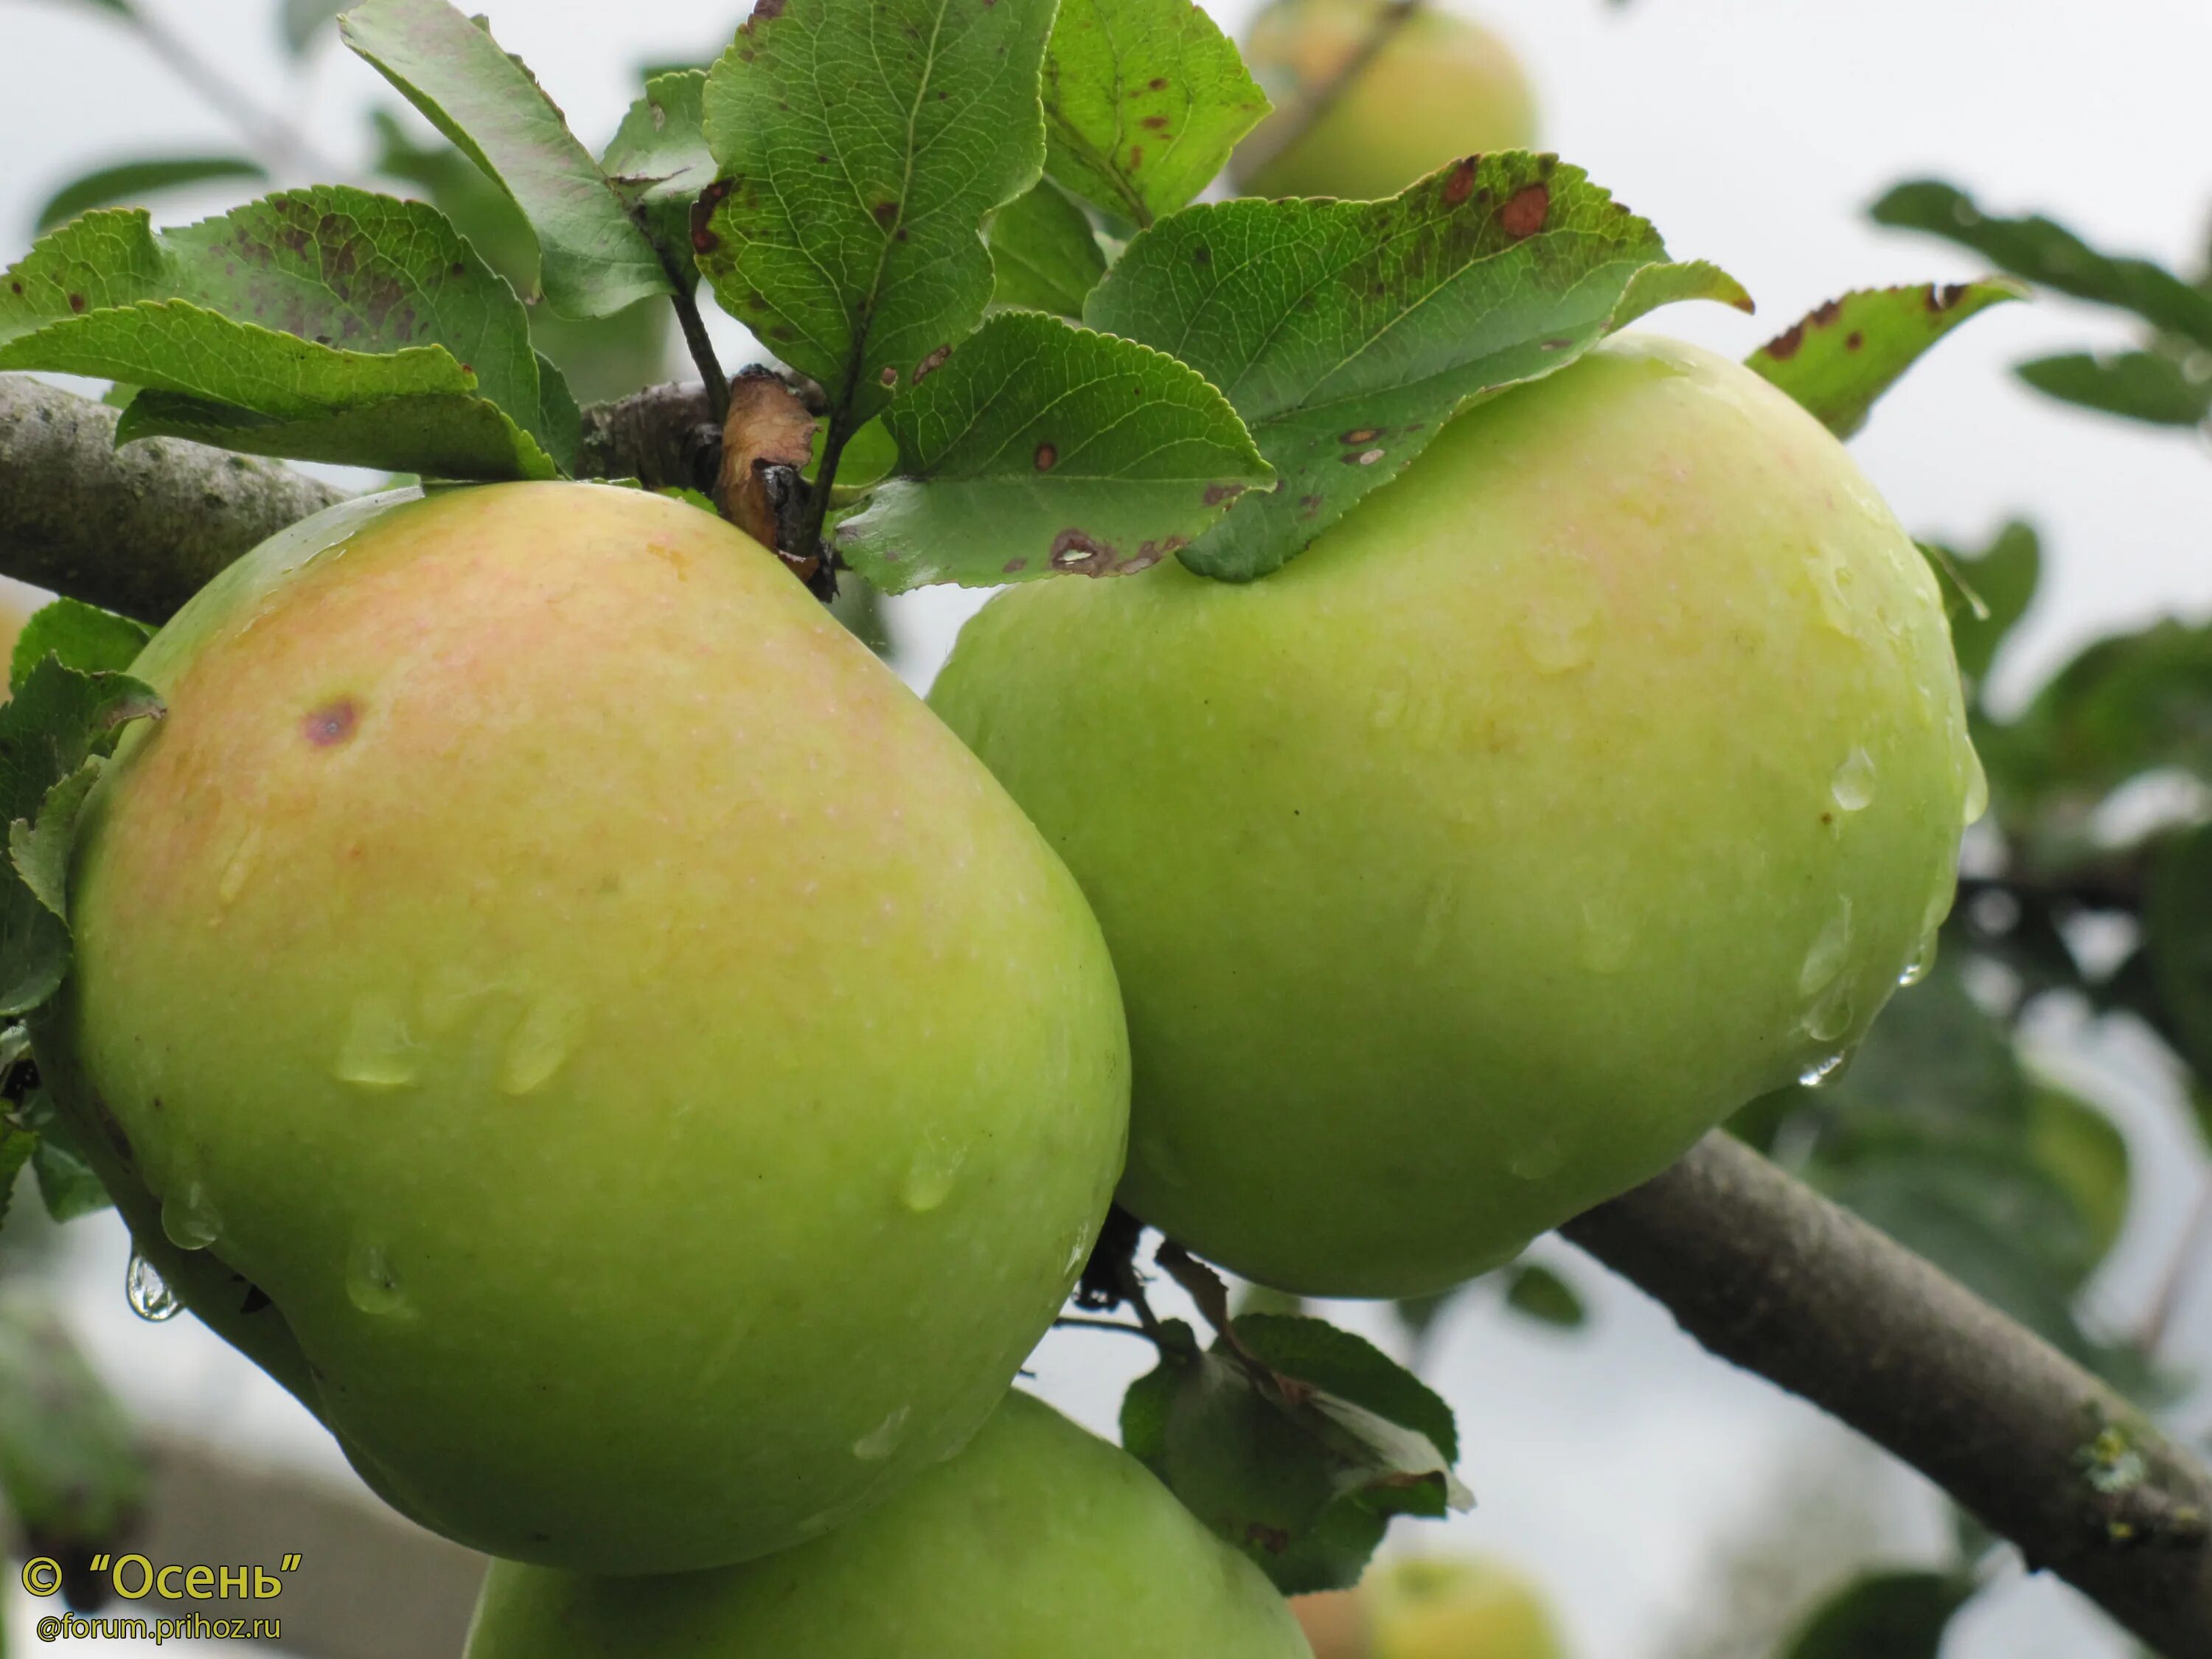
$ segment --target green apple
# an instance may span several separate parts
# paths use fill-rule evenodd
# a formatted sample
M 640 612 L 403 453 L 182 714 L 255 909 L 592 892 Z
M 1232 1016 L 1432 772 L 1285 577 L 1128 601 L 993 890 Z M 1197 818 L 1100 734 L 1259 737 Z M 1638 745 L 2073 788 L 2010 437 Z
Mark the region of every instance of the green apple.
M 491 1568 L 467 1644 L 467 1659 L 1308 1659 L 1309 1650 L 1287 1606 L 1256 1568 L 1205 1529 L 1139 1462 L 1016 1392 L 963 1453 L 920 1478 L 890 1504 L 822 1539 L 775 1558 L 714 1571 L 650 1580 L 594 1578 L 499 1562 Z
M 1435 1291 L 1510 1258 L 1532 1237 L 1655 1174 L 1742 1103 L 1792 1079 L 1820 1075 L 1859 1039 L 1949 904 L 1960 833 L 1982 793 L 1938 591 L 1922 556 L 1833 437 L 1785 396 L 1736 363 L 1674 342 L 1637 336 L 1460 416 L 1409 466 L 1276 574 L 1245 585 L 1209 581 L 1174 563 L 1127 579 L 1036 582 L 1001 593 L 969 622 L 932 696 L 1064 855 L 1097 909 L 1121 975 L 1135 1065 L 1131 1152 L 1121 1196 L 1133 1211 L 1243 1277 L 1304 1295 L 1401 1297 Z
M 1533 147 L 1537 138 L 1535 99 L 1511 49 L 1484 27 L 1435 5 L 1424 6 L 1397 24 L 1364 64 L 1356 62 L 1396 0 L 1276 0 L 1257 18 L 1244 50 L 1246 60 L 1277 107 L 1231 157 L 1231 179 L 1248 194 L 1372 199 L 1390 197 L 1445 162 L 1466 155 Z M 1305 100 L 1357 64 L 1322 114 L 1302 131 Z
M 1564 1649 L 1544 1597 L 1533 1583 L 1512 1567 L 1476 1557 L 1401 1559 L 1372 1571 L 1356 1589 L 1297 1598 L 1292 1604 L 1319 1659 L 1561 1659 Z
M 988 1415 L 1080 1269 L 1119 1169 L 1126 1133 L 1127 1043 L 1110 963 L 1076 884 L 975 758 L 763 550 L 709 514 L 635 489 L 524 483 L 348 504 L 283 533 L 222 574 L 155 639 L 136 667 L 167 700 L 167 718 L 133 727 L 89 802 L 71 880 L 76 970 L 35 1036 L 38 1051 L 152 1259 L 195 1310 L 302 1394 L 374 1487 L 426 1526 L 493 1553 L 617 1572 L 699 1568 L 782 1549 L 884 1497 L 965 1443 Z

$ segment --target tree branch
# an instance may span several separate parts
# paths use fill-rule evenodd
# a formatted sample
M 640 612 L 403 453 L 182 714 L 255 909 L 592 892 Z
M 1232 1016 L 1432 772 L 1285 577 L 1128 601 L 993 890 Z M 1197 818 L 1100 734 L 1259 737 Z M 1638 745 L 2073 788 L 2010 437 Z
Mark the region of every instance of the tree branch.
M 21 375 L 0 374 L 0 573 L 153 623 L 165 620 L 216 573 L 276 531 L 339 500 L 339 491 L 281 465 L 176 440 L 157 439 L 113 447 L 118 411 Z
M 1729 1137 L 1714 1133 L 1668 1172 L 1563 1227 L 1565 1236 L 1668 1307 L 1681 1327 L 1711 1351 L 1806 1398 L 1929 1476 L 1987 1526 L 2018 1544 L 2031 1567 L 2054 1571 L 2168 1659 L 2212 1659 L 2212 1478 L 2114 1391 L 1924 1261 Z

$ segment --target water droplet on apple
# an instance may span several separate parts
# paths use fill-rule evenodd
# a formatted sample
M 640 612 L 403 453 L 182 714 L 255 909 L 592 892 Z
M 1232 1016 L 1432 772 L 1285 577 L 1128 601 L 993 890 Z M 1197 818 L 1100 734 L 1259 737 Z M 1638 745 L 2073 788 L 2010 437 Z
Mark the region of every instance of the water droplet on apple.
M 346 1290 L 349 1299 L 358 1310 L 378 1317 L 402 1312 L 407 1306 L 406 1295 L 384 1249 L 368 1240 L 356 1240 L 349 1251 L 346 1269 Z
M 1851 938 L 1851 901 L 1844 896 L 1814 940 L 1802 964 L 1798 984 L 1800 994 L 1809 997 L 1825 989 L 1840 975 L 1846 963 Z
M 507 1042 L 501 1063 L 498 1085 L 509 1096 L 526 1095 L 544 1085 L 559 1072 L 577 1045 L 582 1024 L 580 1006 L 572 1000 L 557 994 L 541 996 L 529 1006 Z
M 1826 1053 L 1815 1058 L 1799 1073 L 1797 1080 L 1802 1086 L 1815 1090 L 1828 1085 L 1839 1079 L 1848 1067 L 1850 1051 L 1837 1050 Z
M 1938 952 L 1940 935 L 1938 930 L 1931 927 L 1919 940 L 1900 971 L 1898 982 L 1901 988 L 1909 988 L 1922 982 L 1931 970 Z
M 1986 774 L 1977 751 L 1970 741 L 1962 740 L 1966 770 L 1964 799 L 1962 811 L 1964 825 L 1972 825 L 1984 816 L 1989 805 L 1989 786 Z
M 152 1262 L 134 1248 L 126 1269 L 125 1282 L 126 1298 L 132 1311 L 140 1318 L 157 1323 L 175 1317 L 182 1306 L 170 1285 Z
M 1582 959 L 1585 966 L 1598 974 L 1620 973 L 1629 963 L 1637 938 L 1636 924 L 1626 908 L 1610 896 L 1593 896 L 1584 899 L 1582 907 Z
M 1555 1132 L 1540 1136 L 1512 1155 L 1508 1163 L 1509 1170 L 1516 1178 L 1530 1181 L 1540 1180 L 1557 1173 L 1567 1160 L 1565 1139 Z
M 161 1222 L 164 1234 L 179 1249 L 189 1251 L 208 1249 L 221 1237 L 221 1218 L 204 1182 L 195 1176 L 185 1180 L 161 1202 Z
M 907 1209 L 917 1214 L 927 1213 L 941 1206 L 949 1197 L 966 1155 L 966 1148 L 953 1145 L 941 1136 L 933 1135 L 915 1152 L 902 1183 L 901 1200 Z
M 1540 596 L 1516 620 L 1516 632 L 1524 653 L 1540 672 L 1553 675 L 1569 672 L 1589 664 L 1595 655 L 1597 611 L 1594 599 L 1585 592 Z
M 240 895 L 252 873 L 259 857 L 263 836 L 261 826 L 258 821 L 249 826 L 235 846 L 221 874 L 217 892 L 220 903 L 227 907 Z
M 340 1080 L 366 1088 L 391 1089 L 412 1085 L 419 1077 L 422 1052 L 413 1041 L 398 999 L 372 995 L 357 999 L 350 1012 L 348 1027 L 332 1070 Z
M 1814 1004 L 1805 1017 L 1804 1030 L 1814 1042 L 1826 1043 L 1839 1038 L 1850 1027 L 1856 1014 L 1856 988 L 1848 978 L 1838 981 L 1829 993 Z
M 1831 794 L 1837 806 L 1844 812 L 1857 812 L 1870 805 L 1875 797 L 1875 767 L 1871 757 L 1863 747 L 1855 747 L 1838 766 L 1831 781 Z
M 911 1406 L 902 1406 L 891 1413 L 877 1427 L 854 1443 L 852 1449 L 854 1455 L 863 1462 L 881 1462 L 890 1458 L 901 1443 L 912 1413 Z

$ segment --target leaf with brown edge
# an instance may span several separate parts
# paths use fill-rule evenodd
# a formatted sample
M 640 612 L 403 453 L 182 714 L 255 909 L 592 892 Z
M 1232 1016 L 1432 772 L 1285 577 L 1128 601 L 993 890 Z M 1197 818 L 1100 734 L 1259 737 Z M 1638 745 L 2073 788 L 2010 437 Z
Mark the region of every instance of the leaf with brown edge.
M 1784 392 L 1840 438 L 1850 438 L 1862 428 L 1873 404 L 1899 380 L 1927 350 L 1966 319 L 1996 304 L 2029 297 L 2023 284 L 1993 276 L 1977 282 L 1944 286 L 1929 283 L 1881 289 L 1856 290 L 1826 302 L 1750 356 L 1746 365 Z

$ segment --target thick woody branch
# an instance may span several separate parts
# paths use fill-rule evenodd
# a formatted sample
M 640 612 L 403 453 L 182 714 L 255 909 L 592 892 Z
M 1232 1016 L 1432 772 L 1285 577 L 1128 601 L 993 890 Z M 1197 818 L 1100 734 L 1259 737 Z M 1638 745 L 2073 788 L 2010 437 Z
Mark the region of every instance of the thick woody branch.
M 1928 1475 L 1989 1528 L 2014 1541 L 2032 1566 L 2057 1572 L 2167 1659 L 2212 1659 L 2212 1478 L 2113 1390 L 1929 1265 L 1729 1137 L 1712 1134 L 1667 1173 L 1568 1224 L 1565 1236 L 1668 1306 L 1681 1327 L 1711 1351 L 1809 1400 Z
M 114 447 L 118 410 L 18 374 L 0 374 L 0 573 L 153 623 L 165 620 L 216 572 L 275 532 L 338 500 L 338 492 L 284 465 L 176 440 L 155 439 Z

